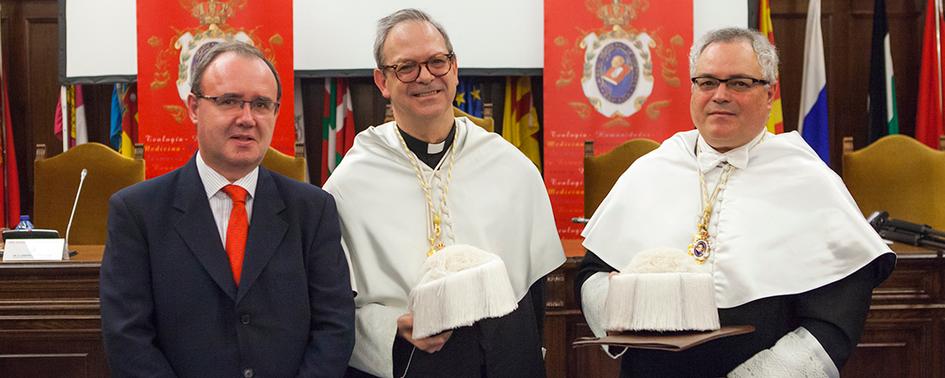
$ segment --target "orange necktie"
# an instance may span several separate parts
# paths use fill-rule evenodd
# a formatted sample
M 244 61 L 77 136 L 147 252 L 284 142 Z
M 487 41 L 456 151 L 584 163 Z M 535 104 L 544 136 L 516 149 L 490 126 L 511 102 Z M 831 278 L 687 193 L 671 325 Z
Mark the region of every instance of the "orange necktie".
M 247 214 L 245 205 L 246 201 L 247 191 L 241 187 L 236 185 L 227 185 L 221 189 L 231 198 L 233 204 L 227 227 L 225 247 L 230 263 L 235 283 L 239 285 L 242 266 L 247 238 L 248 226 Z

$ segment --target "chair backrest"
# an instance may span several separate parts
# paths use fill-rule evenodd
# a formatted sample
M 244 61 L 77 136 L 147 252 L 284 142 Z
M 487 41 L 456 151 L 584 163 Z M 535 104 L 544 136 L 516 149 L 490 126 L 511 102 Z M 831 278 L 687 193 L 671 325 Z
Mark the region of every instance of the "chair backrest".
M 304 148 L 304 144 L 300 143 L 296 143 L 295 148 L 295 156 L 286 155 L 270 146 L 261 164 L 268 169 L 299 181 L 308 182 L 307 177 L 307 168 Z
M 863 214 L 867 216 L 875 211 L 885 210 L 889 212 L 890 217 L 917 223 L 927 224 L 939 230 L 945 230 L 945 152 L 934 150 L 910 137 L 902 135 L 889 135 L 858 151 L 852 151 L 852 138 L 844 137 L 844 145 L 842 175 L 844 181 Z
M 454 117 L 466 117 L 475 124 L 490 132 L 494 132 L 495 130 L 493 115 L 493 103 L 483 103 L 483 117 L 476 117 L 469 114 L 454 106 L 453 111 Z M 391 105 L 387 103 L 385 110 L 385 116 L 384 123 L 389 122 L 393 120 L 393 115 Z
M 125 157 L 109 147 L 98 143 L 87 143 L 74 147 L 59 155 L 45 159 L 45 145 L 39 144 L 34 165 L 34 192 L 33 223 L 37 228 L 56 229 L 64 238 L 83 167 L 88 171 L 77 206 L 68 243 L 78 245 L 102 245 L 106 241 L 108 200 L 112 194 L 123 188 L 145 180 L 145 163 L 141 155 L 144 150 L 136 145 L 136 157 L 132 159 Z
M 659 147 L 659 143 L 649 139 L 635 139 L 626 142 L 616 147 L 610 152 L 594 157 L 593 141 L 585 141 L 584 172 L 584 216 L 589 218 L 594 212 L 609 192 L 618 179 L 636 159 Z

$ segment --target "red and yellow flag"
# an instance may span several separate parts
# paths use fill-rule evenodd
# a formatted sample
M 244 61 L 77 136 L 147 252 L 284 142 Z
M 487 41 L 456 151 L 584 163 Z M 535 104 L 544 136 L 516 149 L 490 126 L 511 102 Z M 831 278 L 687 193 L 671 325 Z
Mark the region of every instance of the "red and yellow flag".
M 506 83 L 503 125 L 502 133 L 504 138 L 514 145 L 534 163 L 538 169 L 542 170 L 539 145 L 537 137 L 540 127 L 536 109 L 532 99 L 530 78 L 526 76 L 506 77 Z
M 768 131 L 774 133 L 783 133 L 783 118 L 780 89 L 779 83 L 776 88 L 770 114 L 766 126 Z M 759 31 L 766 36 L 772 45 L 775 45 L 773 25 L 771 19 L 771 12 L 770 5 L 768 0 L 760 0 L 759 13 Z

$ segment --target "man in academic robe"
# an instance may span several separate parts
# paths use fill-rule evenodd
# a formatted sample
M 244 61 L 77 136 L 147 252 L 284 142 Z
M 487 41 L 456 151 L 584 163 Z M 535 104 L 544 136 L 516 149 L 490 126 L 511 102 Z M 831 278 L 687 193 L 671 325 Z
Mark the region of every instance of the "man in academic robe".
M 347 262 L 340 243 L 340 224 L 332 197 L 316 187 L 284 177 L 259 166 L 270 144 L 282 90 L 275 68 L 256 48 L 237 42 L 221 43 L 201 53 L 195 61 L 192 91 L 187 102 L 188 114 L 196 126 L 198 151 L 183 168 L 119 191 L 110 199 L 107 238 L 102 266 L 100 287 L 103 339 L 112 377 L 291 377 L 342 377 L 354 344 L 354 305 Z
M 543 309 L 542 278 L 565 261 L 547 194 L 537 168 L 519 151 L 495 133 L 488 133 L 465 118 L 453 118 L 452 104 L 458 81 L 456 56 L 444 28 L 420 10 L 402 9 L 380 20 L 376 42 L 374 80 L 382 95 L 390 100 L 395 121 L 361 131 L 352 147 L 324 187 L 336 198 L 341 217 L 343 242 L 350 256 L 358 293 L 356 300 L 356 341 L 349 376 L 493 377 L 498 376 L 545 377 L 541 342 Z M 412 337 L 413 315 L 408 309 L 408 296 L 420 281 L 427 255 L 460 243 L 498 255 L 504 263 L 518 307 L 503 317 L 482 319 L 470 326 L 455 328 L 426 338 Z
M 682 352 L 629 349 L 621 358 L 621 376 L 791 376 L 836 377 L 860 338 L 870 303 L 872 289 L 890 275 L 896 257 L 865 220 L 839 177 L 825 165 L 796 132 L 773 135 L 764 130 L 777 84 L 778 54 L 763 35 L 746 29 L 732 28 L 712 31 L 695 44 L 690 52 L 691 116 L 697 130 L 681 132 L 666 140 L 658 149 L 639 159 L 623 174 L 583 231 L 587 253 L 575 282 L 586 319 L 596 335 L 603 336 L 602 319 L 609 283 L 609 273 L 626 266 L 637 253 L 656 247 L 688 248 L 692 259 L 711 267 L 721 325 L 754 325 L 754 333 L 715 340 Z

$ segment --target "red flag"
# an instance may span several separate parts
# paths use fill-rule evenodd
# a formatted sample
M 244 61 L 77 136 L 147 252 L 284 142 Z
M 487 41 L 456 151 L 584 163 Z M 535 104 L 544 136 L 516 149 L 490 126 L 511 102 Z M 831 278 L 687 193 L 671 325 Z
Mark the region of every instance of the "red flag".
M 352 147 L 355 134 L 354 120 L 351 102 L 351 95 L 345 79 L 337 79 L 325 78 L 325 85 L 324 106 L 322 132 L 322 148 L 321 183 L 324 184 L 330 174 L 337 166 L 346 152 Z
M 780 84 L 775 89 L 775 94 L 772 102 L 770 114 L 766 124 L 767 130 L 772 133 L 783 133 L 783 120 L 782 103 L 780 89 Z M 761 0 L 760 4 L 759 21 L 759 31 L 766 36 L 770 43 L 776 46 L 774 36 L 773 24 L 771 20 L 771 12 L 770 5 L 768 0 Z
M 923 40 L 922 57 L 920 74 L 915 133 L 916 139 L 934 149 L 939 149 L 939 136 L 945 133 L 945 116 L 943 116 L 943 89 L 945 73 L 941 45 L 943 36 L 941 28 L 945 27 L 941 7 L 936 0 L 929 0 L 926 15 L 925 30 Z
M 20 209 L 20 200 L 18 174 L 15 152 L 12 128 L 12 123 L 7 86 L 7 78 L 6 65 L 3 65 L 2 74 L 2 102 L 3 119 L 2 158 L 0 158 L 2 162 L 2 185 L 0 185 L 0 199 L 2 199 L 2 204 L 0 204 L 0 211 L 3 215 L 3 219 L 0 223 L 9 228 L 15 227 L 19 221 Z

